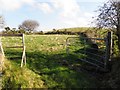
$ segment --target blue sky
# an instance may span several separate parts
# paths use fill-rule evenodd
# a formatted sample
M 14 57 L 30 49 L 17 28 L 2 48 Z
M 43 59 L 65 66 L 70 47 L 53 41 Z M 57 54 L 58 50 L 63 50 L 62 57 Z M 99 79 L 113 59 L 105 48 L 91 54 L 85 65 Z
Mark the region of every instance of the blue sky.
M 92 17 L 93 17 L 98 14 L 94 12 L 94 11 L 98 9 L 98 7 L 102 5 L 107 0 L 0 0 L 0 15 L 1 13 L 4 17 L 6 24 L 6 26 L 8 26 L 12 28 L 17 28 L 23 21 L 28 19 L 33 20 L 35 20 L 39 22 L 40 26 L 38 29 L 43 31 L 50 30 L 54 28 L 57 29 L 61 28 L 76 27 L 82 27 L 91 26 L 90 23 L 92 21 Z

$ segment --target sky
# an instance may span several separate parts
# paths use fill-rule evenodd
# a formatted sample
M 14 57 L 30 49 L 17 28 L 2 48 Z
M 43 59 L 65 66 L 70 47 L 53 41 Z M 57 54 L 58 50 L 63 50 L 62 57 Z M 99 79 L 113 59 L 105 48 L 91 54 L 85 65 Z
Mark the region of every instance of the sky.
M 107 0 L 0 0 L 0 15 L 3 15 L 5 20 L 6 26 L 8 26 L 11 28 L 18 28 L 19 25 L 21 25 L 23 21 L 28 20 L 36 20 L 40 25 L 38 29 L 40 31 L 45 31 L 55 29 L 65 28 L 78 27 L 87 27 L 92 26 L 91 23 L 93 19 L 91 18 L 94 17 L 97 15 L 96 9 L 97 11 L 99 7 L 103 5 Z

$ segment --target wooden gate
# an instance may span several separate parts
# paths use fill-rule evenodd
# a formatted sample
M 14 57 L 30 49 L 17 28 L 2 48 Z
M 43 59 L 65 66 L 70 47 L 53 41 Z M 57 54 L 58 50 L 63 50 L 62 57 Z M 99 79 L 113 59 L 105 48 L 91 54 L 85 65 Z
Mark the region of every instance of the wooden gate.
M 6 46 L 6 48 L 22 48 L 23 53 L 22 54 L 21 67 L 23 67 L 23 65 L 26 65 L 26 58 L 25 49 L 25 45 L 24 34 L 1 34 L 0 36 L 5 37 L 21 37 L 22 43 L 21 47 L 20 45 L 12 46 Z M 3 53 L 4 55 L 4 52 Z
M 108 68 L 109 61 L 111 61 L 112 51 L 112 32 L 108 32 L 107 36 L 104 38 L 91 38 L 85 37 L 82 35 L 81 35 L 78 37 L 68 37 L 66 40 L 66 51 L 67 55 L 72 55 L 78 59 L 82 61 L 92 65 L 96 67 L 101 68 L 105 70 L 109 69 Z

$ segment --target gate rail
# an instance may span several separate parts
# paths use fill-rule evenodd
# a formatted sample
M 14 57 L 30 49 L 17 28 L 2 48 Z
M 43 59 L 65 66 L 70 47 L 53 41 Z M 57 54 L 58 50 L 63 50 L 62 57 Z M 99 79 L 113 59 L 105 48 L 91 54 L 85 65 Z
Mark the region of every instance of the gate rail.
M 68 47 L 73 46 L 75 45 L 71 45 L 69 40 L 72 39 L 82 39 L 84 44 L 84 49 L 81 51 L 79 52 L 85 55 L 88 55 L 93 56 L 93 57 L 92 58 L 87 56 L 88 57 L 83 58 L 79 58 L 79 60 L 80 60 L 87 63 L 97 67 L 100 68 L 105 69 L 103 70 L 108 70 L 108 66 L 110 61 L 111 61 L 112 55 L 112 32 L 108 32 L 106 37 L 104 38 L 95 38 L 81 37 L 68 37 L 66 40 L 66 52 L 68 56 L 70 53 L 70 48 Z M 101 52 L 104 54 L 102 55 L 98 55 L 100 54 L 88 52 L 85 46 L 88 40 L 94 41 L 94 44 L 97 44 L 96 41 L 103 41 L 105 45 L 105 49 L 100 50 L 98 47 L 99 52 Z M 96 59 L 93 59 L 93 58 L 94 57 L 98 57 L 98 58 L 103 60 L 104 61 L 100 61 Z M 95 48 L 88 48 L 92 51 L 93 50 L 98 50 Z
M 25 53 L 26 49 L 25 44 L 24 34 L 0 34 L 1 37 L 21 37 L 22 39 L 22 45 L 20 46 L 9 46 L 5 48 L 22 48 L 23 53 L 22 56 L 21 63 L 21 67 L 23 67 L 23 64 L 26 65 L 26 54 Z M 4 54 L 3 50 L 2 53 Z

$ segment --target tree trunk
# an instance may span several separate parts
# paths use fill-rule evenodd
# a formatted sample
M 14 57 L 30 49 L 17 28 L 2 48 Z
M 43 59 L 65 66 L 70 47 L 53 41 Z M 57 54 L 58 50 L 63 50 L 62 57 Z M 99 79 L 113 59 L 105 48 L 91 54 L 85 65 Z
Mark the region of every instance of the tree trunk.
M 117 31 L 118 43 L 119 54 L 120 56 L 120 20 L 119 22 L 120 19 L 118 19 Z
M 120 2 L 117 2 L 117 17 L 118 21 L 117 30 L 118 34 L 117 32 L 118 36 L 118 44 L 119 54 L 120 56 Z
M 120 34 L 118 34 L 118 47 L 120 53 Z

